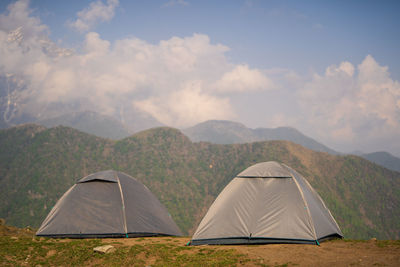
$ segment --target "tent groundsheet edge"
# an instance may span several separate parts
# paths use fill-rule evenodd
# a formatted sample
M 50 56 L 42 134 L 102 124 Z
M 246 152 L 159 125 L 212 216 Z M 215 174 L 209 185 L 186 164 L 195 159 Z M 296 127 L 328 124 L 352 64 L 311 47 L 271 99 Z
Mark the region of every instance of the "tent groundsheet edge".
M 224 238 L 202 239 L 197 239 L 191 240 L 189 245 L 195 246 L 198 245 L 232 245 L 255 244 L 312 244 L 319 245 L 320 242 L 322 242 L 333 239 L 341 239 L 344 237 L 337 234 L 333 234 L 317 239 L 319 240 L 295 239 L 276 238 L 258 237 L 234 237 Z

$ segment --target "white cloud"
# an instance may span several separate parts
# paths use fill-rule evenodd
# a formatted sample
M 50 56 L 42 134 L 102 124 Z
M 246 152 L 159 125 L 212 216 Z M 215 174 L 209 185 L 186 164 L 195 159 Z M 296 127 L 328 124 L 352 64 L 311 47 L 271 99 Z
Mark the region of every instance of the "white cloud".
M 69 26 L 80 32 L 87 32 L 95 26 L 100 22 L 110 21 L 114 17 L 115 13 L 115 9 L 119 4 L 119 0 L 107 0 L 107 3 L 105 4 L 100 0 L 90 3 L 89 7 L 82 10 L 77 13 L 77 19 L 74 21 L 68 23 Z
M 144 111 L 149 113 L 159 120 L 168 125 L 175 125 L 179 127 L 184 127 L 205 121 L 211 119 L 234 119 L 234 112 L 228 98 L 219 98 L 206 93 L 202 91 L 201 81 L 193 81 L 183 85 L 181 89 L 160 97 L 155 96 L 145 100 L 133 102 L 135 106 Z
M 299 91 L 299 99 L 302 110 L 302 116 L 306 119 L 309 130 L 322 141 L 328 144 L 332 144 L 343 150 L 347 150 L 351 147 L 361 146 L 370 151 L 382 149 L 383 140 L 396 140 L 400 134 L 400 83 L 391 79 L 387 67 L 380 66 L 372 56 L 368 55 L 357 68 L 357 72 L 352 64 L 348 62 L 342 62 L 339 67 L 331 66 L 327 68 L 324 76 L 314 75 L 313 79 L 305 84 L 304 89 Z M 387 145 L 386 149 L 400 151 L 400 144 L 398 143 Z
M 8 33 L 17 30 L 14 34 L 15 34 L 21 31 L 23 32 L 23 36 L 28 39 L 35 37 L 39 35 L 44 37 L 48 32 L 48 26 L 41 24 L 40 18 L 30 16 L 31 12 L 29 8 L 29 0 L 21 0 L 11 4 L 7 7 L 8 15 L 0 14 L 0 29 Z
M 346 75 L 352 77 L 354 74 L 355 69 L 353 65 L 349 62 L 343 62 L 338 66 L 340 67 L 337 67 L 334 65 L 331 66 L 326 69 L 325 74 L 327 76 L 333 76 L 345 74 Z
M 224 92 L 243 92 L 250 91 L 265 90 L 269 89 L 273 87 L 272 81 L 263 74 L 260 70 L 256 69 L 250 69 L 248 65 L 237 65 L 231 71 L 224 73 L 222 77 L 216 82 L 215 87 L 217 91 Z

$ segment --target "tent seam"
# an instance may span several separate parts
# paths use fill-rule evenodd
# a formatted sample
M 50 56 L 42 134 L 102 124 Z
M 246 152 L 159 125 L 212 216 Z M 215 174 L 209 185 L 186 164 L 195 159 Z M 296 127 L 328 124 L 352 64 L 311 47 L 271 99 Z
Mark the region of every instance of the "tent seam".
M 256 214 L 256 210 L 258 210 L 258 206 L 261 193 L 258 191 L 256 191 L 256 195 L 255 200 L 256 198 L 255 204 L 251 210 L 251 217 L 256 217 L 255 214 Z M 255 223 L 257 226 L 257 222 L 259 221 L 254 222 L 249 225 L 247 225 L 248 234 L 249 234 L 248 238 L 251 239 L 253 234 L 255 234 L 254 231 L 255 231 L 257 227 L 256 228 Z M 262 182 L 262 186 L 265 186 L 263 180 L 258 180 Z M 260 178 L 261 177 L 254 178 L 256 179 L 260 179 Z M 257 187 L 257 183 L 255 186 Z M 262 179 L 264 179 L 265 178 L 261 178 Z M 257 219 L 259 219 L 258 217 Z
M 122 204 L 123 219 L 124 225 L 125 234 L 127 235 L 128 234 L 127 227 L 126 216 L 125 207 L 125 203 L 123 194 L 121 185 L 120 180 L 117 174 L 117 172 L 115 172 L 115 178 L 117 179 L 120 192 L 120 193 Z
M 305 200 L 304 194 L 294 175 L 292 173 L 292 177 L 295 182 L 295 183 L 299 190 L 304 204 L 307 210 L 307 212 L 311 225 L 314 236 L 316 241 L 317 241 L 317 237 L 315 228 L 314 223 L 312 217 L 310 213 L 309 207 L 306 201 Z
M 322 198 L 321 197 L 315 190 L 311 185 L 306 179 L 303 179 L 306 184 L 307 184 L 311 191 L 315 194 L 322 204 L 325 209 L 326 210 L 327 210 L 333 221 L 335 225 L 341 234 L 342 234 L 342 233 L 339 226 L 336 221 L 332 214 L 331 213 L 331 212 L 325 204 Z

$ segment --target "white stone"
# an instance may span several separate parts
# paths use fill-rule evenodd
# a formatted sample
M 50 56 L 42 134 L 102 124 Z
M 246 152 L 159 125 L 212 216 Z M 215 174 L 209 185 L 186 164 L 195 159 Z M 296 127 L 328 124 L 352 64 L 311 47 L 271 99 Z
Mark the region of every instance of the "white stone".
M 104 254 L 110 253 L 115 251 L 117 249 L 111 245 L 106 245 L 102 246 L 96 247 L 93 249 L 96 253 L 97 252 Z

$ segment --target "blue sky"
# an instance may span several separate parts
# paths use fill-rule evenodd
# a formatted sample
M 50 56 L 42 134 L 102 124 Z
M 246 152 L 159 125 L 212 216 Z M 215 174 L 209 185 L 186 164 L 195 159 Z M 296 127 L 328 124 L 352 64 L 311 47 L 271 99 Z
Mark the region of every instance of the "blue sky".
M 133 109 L 149 114 L 164 124 L 180 128 L 185 128 L 206 119 L 227 119 L 241 122 L 250 127 L 266 127 L 291 126 L 335 149 L 343 151 L 361 150 L 368 151 L 386 150 L 398 156 L 400 152 L 400 35 L 400 1 L 192 1 L 188 0 L 158 1 L 131 1 L 119 0 L 69 1 L 36 0 L 15 2 L 2 0 L 0 4 L 0 28 L 6 35 L 21 27 L 24 45 L 31 47 L 23 62 L 6 43 L 8 53 L 0 69 L 5 76 L 19 77 L 25 84 L 24 102 L 27 112 L 38 112 L 37 106 L 62 101 L 74 106 L 83 100 L 104 105 L 101 112 L 115 116 Z M 34 46 L 43 38 L 47 40 L 45 49 Z M 55 60 L 54 51 L 65 53 Z M 124 108 L 117 107 L 117 101 L 124 101 Z M 177 102 L 186 103 L 177 107 Z
M 99 23 L 92 29 L 109 41 L 134 36 L 152 43 L 157 43 L 175 36 L 182 37 L 189 36 L 196 32 L 208 35 L 213 43 L 220 43 L 230 47 L 229 56 L 237 63 L 245 62 L 253 66 L 263 68 L 288 68 L 304 71 L 311 69 L 323 71 L 328 65 L 346 60 L 359 63 L 366 55 L 371 54 L 379 62 L 390 67 L 393 78 L 400 79 L 400 34 L 400 20 L 398 16 L 400 9 L 400 2 L 394 1 L 259 1 L 184 1 L 180 5 L 178 1 L 122 1 L 115 10 L 115 16 L 108 22 Z M 67 46 L 75 47 L 83 37 L 66 26 L 66 22 L 74 18 L 77 12 L 89 5 L 91 1 L 69 1 L 31 0 L 31 6 L 44 23 L 50 27 L 51 37 L 55 40 L 61 40 Z M 1 8 L 4 9 L 10 1 L 3 1 Z

